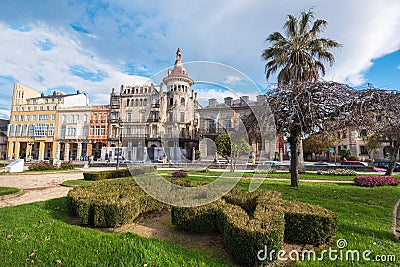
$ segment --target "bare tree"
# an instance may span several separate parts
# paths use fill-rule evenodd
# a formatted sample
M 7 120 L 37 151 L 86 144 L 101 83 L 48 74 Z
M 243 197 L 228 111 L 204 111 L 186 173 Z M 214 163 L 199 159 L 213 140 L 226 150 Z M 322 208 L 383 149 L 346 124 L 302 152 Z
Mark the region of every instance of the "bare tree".
M 349 86 L 343 84 L 332 82 L 302 82 L 304 83 L 282 85 L 278 86 L 267 93 L 270 107 L 274 115 L 277 131 L 284 131 L 291 148 L 291 160 L 290 164 L 291 182 L 291 187 L 299 187 L 298 167 L 297 162 L 301 152 L 300 147 L 301 141 L 301 137 L 306 134 L 310 134 L 328 130 L 328 127 L 343 127 L 343 122 L 338 121 L 342 118 L 345 118 L 354 113 L 353 108 L 358 106 L 353 103 L 359 103 L 357 92 Z

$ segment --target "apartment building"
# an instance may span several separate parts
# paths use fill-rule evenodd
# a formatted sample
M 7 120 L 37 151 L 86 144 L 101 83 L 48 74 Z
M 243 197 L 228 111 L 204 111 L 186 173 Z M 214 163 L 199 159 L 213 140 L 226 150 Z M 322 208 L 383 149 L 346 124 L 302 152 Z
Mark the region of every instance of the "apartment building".
M 13 159 L 22 158 L 28 160 L 32 159 L 37 160 L 50 160 L 56 158 L 58 117 L 58 110 L 60 106 L 66 107 L 82 103 L 78 100 L 86 96 L 78 91 L 76 94 L 67 94 L 57 91 L 49 95 L 45 95 L 32 88 L 16 82 L 14 86 L 11 106 L 10 121 L 8 128 L 8 138 L 7 159 Z
M 94 161 L 95 160 L 101 159 L 102 153 L 103 150 L 108 147 L 107 143 L 108 133 L 109 118 L 110 106 L 108 105 L 94 105 L 91 107 L 91 111 L 89 123 L 89 134 L 87 138 L 88 144 L 88 155 L 93 157 Z M 108 160 L 108 153 L 104 154 L 103 151 L 103 160 Z

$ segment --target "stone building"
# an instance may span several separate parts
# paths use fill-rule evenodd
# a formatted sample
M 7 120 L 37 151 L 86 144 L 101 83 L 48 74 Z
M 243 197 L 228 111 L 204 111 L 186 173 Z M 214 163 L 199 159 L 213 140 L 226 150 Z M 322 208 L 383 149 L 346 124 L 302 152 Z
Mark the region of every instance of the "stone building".
M 56 158 L 57 160 L 68 161 L 82 160 L 87 159 L 88 151 L 88 131 L 89 119 L 91 115 L 91 107 L 90 107 L 87 99 L 81 99 L 85 102 L 81 103 L 77 102 L 77 106 L 67 106 L 61 105 L 58 111 L 59 116 L 57 144 L 57 151 Z
M 190 89 L 194 82 L 187 73 L 181 59 L 182 55 L 179 48 L 176 54 L 176 61 L 172 70 L 168 70 L 168 74 L 160 85 L 149 84 L 139 85 L 121 85 L 119 94 L 113 88 L 110 98 L 110 113 L 109 136 L 108 140 L 110 147 L 103 149 L 102 158 L 106 155 L 115 161 L 118 150 L 121 158 L 132 161 L 156 161 L 165 156 L 172 160 L 182 161 L 186 158 L 191 159 L 194 149 L 197 145 L 197 123 L 198 117 L 196 112 L 198 105 L 195 92 Z
M 213 98 L 208 100 L 208 106 L 198 109 L 200 120 L 199 130 L 200 146 L 202 157 L 212 159 L 216 156 L 213 142 L 218 135 L 228 132 L 237 131 L 240 127 L 240 123 L 245 131 L 244 137 L 249 141 L 250 151 L 255 153 L 257 159 L 271 160 L 275 158 L 276 153 L 280 150 L 280 146 L 277 140 L 274 125 L 268 125 L 268 123 L 264 123 L 264 126 L 258 125 L 254 117 L 254 112 L 260 109 L 265 100 L 265 96 L 259 95 L 256 100 L 250 100 L 249 96 L 241 96 L 238 100 L 231 97 L 225 97 L 222 103 Z M 260 127 L 266 128 L 261 133 Z
M 88 141 L 88 156 L 93 156 L 93 159 L 96 160 L 102 159 L 101 157 L 103 149 L 107 147 L 108 130 L 110 106 L 108 105 L 94 105 L 91 107 L 91 111 L 89 123 L 89 129 L 87 141 Z M 108 156 L 104 156 L 103 160 L 108 160 Z

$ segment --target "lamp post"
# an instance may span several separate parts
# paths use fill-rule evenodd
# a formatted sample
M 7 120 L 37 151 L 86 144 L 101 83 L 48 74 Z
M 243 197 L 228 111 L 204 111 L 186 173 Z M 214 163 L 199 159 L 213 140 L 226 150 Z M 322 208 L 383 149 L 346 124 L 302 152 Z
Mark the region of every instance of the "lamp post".
M 119 124 L 116 126 L 114 126 L 117 130 L 116 134 L 118 139 L 117 146 L 117 159 L 116 170 L 119 170 L 120 162 L 119 163 L 120 148 L 120 144 L 122 133 L 122 129 L 125 127 L 121 126 L 120 125 L 120 121 Z

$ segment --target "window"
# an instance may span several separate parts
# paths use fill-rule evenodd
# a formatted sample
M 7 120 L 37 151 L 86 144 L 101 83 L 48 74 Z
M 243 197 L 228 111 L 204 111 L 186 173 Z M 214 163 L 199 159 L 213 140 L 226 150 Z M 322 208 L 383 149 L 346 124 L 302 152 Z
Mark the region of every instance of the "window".
M 77 116 L 76 114 L 76 120 L 79 124 L 80 117 L 79 113 Z
M 18 111 L 19 110 L 18 107 L 15 107 L 15 111 Z
M 347 134 L 345 130 L 342 135 L 342 139 L 343 139 L 347 138 Z
M 367 135 L 367 131 L 368 130 L 364 129 L 360 131 L 360 137 L 366 137 Z
M 54 114 L 51 115 L 51 120 L 55 121 L 56 119 L 56 115 Z
M 66 121 L 66 115 L 63 115 L 62 118 L 62 123 L 65 123 Z
M 146 106 L 147 106 L 147 99 L 144 99 L 143 101 L 143 105 Z
M 46 99 L 45 101 L 46 105 L 48 103 L 48 99 Z
M 50 106 L 47 106 L 46 109 L 49 110 L 50 110 Z
M 87 127 L 84 127 L 83 130 L 83 138 L 87 138 L 88 131 Z
M 43 111 L 43 106 L 40 106 L 40 111 Z
M 94 113 L 94 120 L 97 120 L 97 113 Z
M 367 155 L 368 153 L 367 148 L 366 150 L 366 146 L 360 146 L 360 154 L 363 155 Z
M 74 123 L 75 121 L 75 115 L 71 115 L 70 120 L 71 123 Z
M 36 115 L 32 115 L 32 121 L 36 121 Z
M 45 124 L 36 124 L 34 130 L 34 135 L 37 136 L 46 136 L 47 134 L 47 126 L 49 125 Z
M 74 127 L 68 127 L 67 131 L 67 135 L 70 136 L 75 136 L 76 134 L 76 128 Z
M 100 135 L 104 136 L 105 134 L 105 126 L 101 126 L 100 129 Z
M 30 121 L 30 115 L 26 115 L 26 121 Z
M 21 107 L 21 111 L 24 111 L 24 107 Z
M 104 114 L 104 121 L 107 122 L 107 114 Z
M 24 116 L 22 115 L 20 115 L 20 121 L 24 121 Z
M 169 103 L 169 105 L 173 105 L 173 98 L 170 98 Z
M 227 129 L 231 129 L 231 120 L 224 120 L 224 128 Z
M 49 127 L 48 136 L 53 136 L 54 134 L 54 127 L 55 127 L 54 123 L 51 123 Z
M 56 102 L 55 101 L 54 97 L 52 100 L 52 103 Z
M 84 117 L 84 122 L 87 122 L 88 119 L 88 115 L 85 114 Z
M 92 124 L 90 127 L 90 135 L 93 136 L 94 134 L 94 127 Z
M 98 136 L 100 135 L 100 127 L 95 127 L 95 135 Z
M 30 111 L 31 109 L 31 107 L 27 107 L 27 110 Z
M 182 112 L 180 114 L 180 122 L 185 122 L 185 114 L 186 113 Z
M 185 99 L 183 98 L 181 98 L 181 105 L 183 105 L 184 107 L 185 103 Z
M 169 114 L 169 121 L 172 122 L 173 120 L 173 114 L 171 111 Z
M 56 110 L 56 106 L 53 106 L 53 110 Z
M 65 127 L 62 127 L 61 130 L 61 138 L 65 138 L 66 131 Z
M 35 111 L 37 111 L 37 107 L 35 105 L 34 110 Z
M 126 120 L 127 122 L 131 122 L 131 113 L 127 113 L 126 116 Z
M 16 115 L 14 115 L 14 120 L 15 122 L 18 121 L 18 116 Z
M 48 120 L 49 116 L 47 114 L 45 115 L 39 115 L 39 121 L 41 121 Z

